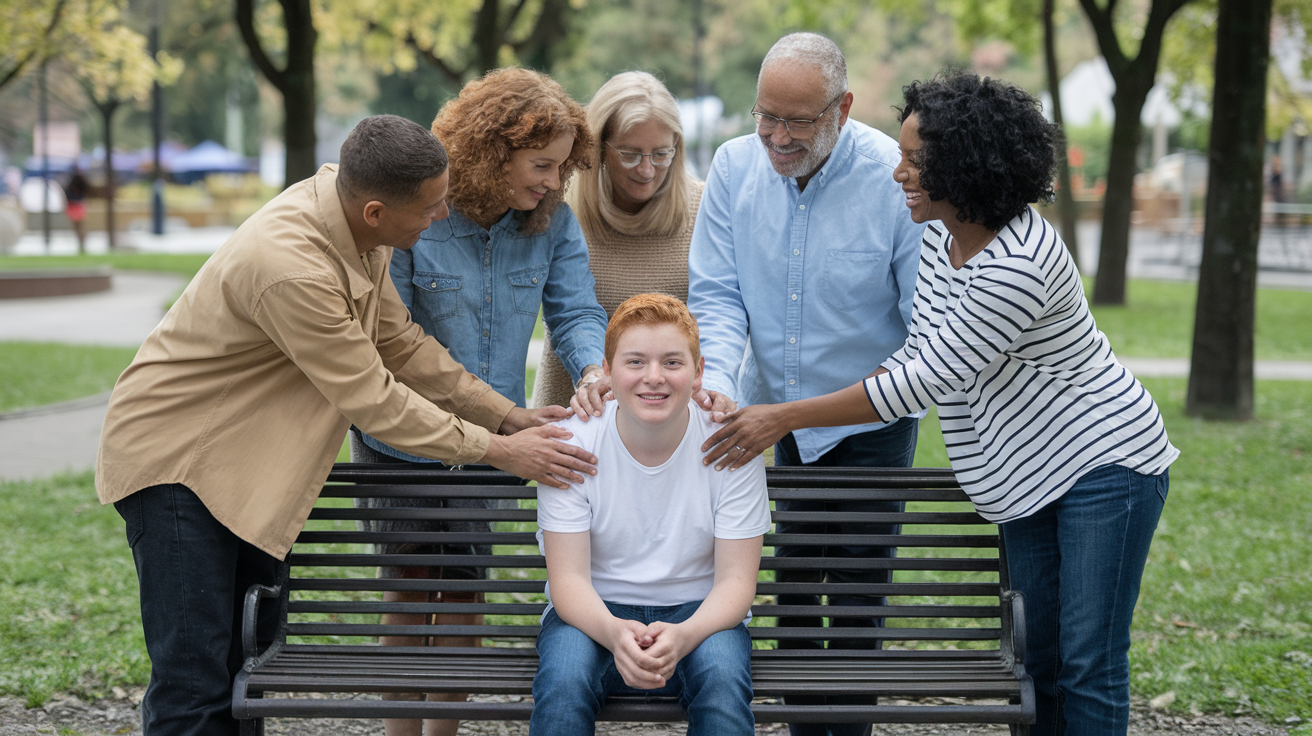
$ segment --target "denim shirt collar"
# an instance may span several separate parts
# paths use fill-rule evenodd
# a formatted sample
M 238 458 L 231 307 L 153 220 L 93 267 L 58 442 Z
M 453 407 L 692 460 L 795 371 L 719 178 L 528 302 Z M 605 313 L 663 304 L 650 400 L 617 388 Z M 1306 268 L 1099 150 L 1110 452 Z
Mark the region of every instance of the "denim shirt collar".
M 511 209 L 490 229 L 485 229 L 455 208 L 450 208 L 449 216 L 445 219 L 433 222 L 421 237 L 427 240 L 446 241 L 452 238 L 465 237 L 498 231 L 503 237 L 516 238 L 529 236 L 520 231 L 520 221 L 516 218 L 517 210 Z

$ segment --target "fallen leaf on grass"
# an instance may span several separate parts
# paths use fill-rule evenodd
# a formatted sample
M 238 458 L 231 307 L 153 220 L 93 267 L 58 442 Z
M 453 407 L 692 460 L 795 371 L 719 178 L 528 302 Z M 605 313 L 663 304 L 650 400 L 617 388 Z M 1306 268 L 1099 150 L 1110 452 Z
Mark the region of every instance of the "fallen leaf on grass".
M 1149 702 L 1149 706 L 1154 709 L 1159 710 L 1165 709 L 1175 702 L 1176 696 L 1175 691 L 1169 691 L 1153 698 Z

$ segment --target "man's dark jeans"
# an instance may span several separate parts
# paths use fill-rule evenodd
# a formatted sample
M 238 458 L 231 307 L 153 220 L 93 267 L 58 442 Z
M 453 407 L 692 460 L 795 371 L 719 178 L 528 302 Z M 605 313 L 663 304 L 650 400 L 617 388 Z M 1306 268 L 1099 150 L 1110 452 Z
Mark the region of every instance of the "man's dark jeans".
M 143 628 L 152 667 L 151 678 L 141 707 L 144 736 L 201 736 L 238 734 L 239 726 L 231 714 L 231 685 L 242 664 L 241 618 L 244 595 L 251 584 L 273 585 L 276 581 L 276 559 L 237 537 L 215 518 L 191 490 L 178 483 L 145 488 L 114 504 L 126 523 L 126 532 L 139 577 Z M 262 648 L 271 642 L 277 622 L 277 606 L 262 605 L 257 637 Z
M 811 467 L 910 467 L 914 459 L 919 419 L 903 418 L 887 428 L 850 436 L 814 462 L 804 464 Z M 891 570 L 777 570 L 775 579 L 780 582 L 885 583 L 891 581 Z M 777 557 L 880 558 L 895 555 L 896 548 L 854 546 L 779 546 L 774 550 Z M 781 534 L 900 534 L 900 526 L 857 522 L 833 524 L 797 523 L 780 522 L 775 530 Z M 777 501 L 777 511 L 899 512 L 906 506 L 903 502 L 875 501 L 829 502 L 807 501 Z M 850 723 L 846 724 L 790 724 L 792 736 L 841 736 L 870 734 L 870 724 Z M 790 433 L 775 445 L 775 466 L 803 466 L 794 437 Z M 851 697 L 806 698 L 794 696 L 787 700 L 792 703 L 860 704 L 873 702 L 873 698 Z M 829 596 L 829 605 L 884 605 L 883 596 Z M 882 617 L 831 618 L 830 627 L 877 627 L 882 625 Z M 833 639 L 829 647 L 839 649 L 879 648 L 880 642 L 874 639 Z M 822 617 L 780 617 L 780 626 L 823 627 Z M 779 605 L 818 605 L 820 601 L 817 595 L 779 595 Z M 822 641 L 784 640 L 779 642 L 780 648 L 822 648 Z

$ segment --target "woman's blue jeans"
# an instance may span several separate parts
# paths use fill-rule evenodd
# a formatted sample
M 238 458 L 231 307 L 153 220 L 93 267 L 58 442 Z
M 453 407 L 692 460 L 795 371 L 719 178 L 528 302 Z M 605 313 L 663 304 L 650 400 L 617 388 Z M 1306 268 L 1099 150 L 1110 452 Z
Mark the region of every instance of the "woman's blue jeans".
M 663 688 L 645 691 L 627 686 L 615 666 L 613 654 L 581 631 L 562 621 L 553 608 L 545 615 L 537 641 L 540 663 L 533 684 L 534 709 L 529 723 L 531 736 L 573 736 L 594 734 L 596 717 L 609 695 L 676 696 L 688 714 L 688 736 L 749 736 L 756 732 L 751 711 L 750 636 L 743 624 L 710 636 L 676 665 L 675 673 Z M 679 623 L 691 617 L 701 604 L 700 600 L 675 606 L 663 607 L 634 606 L 605 602 L 614 616 L 647 624 L 659 621 Z
M 1034 681 L 1037 703 L 1037 722 L 1031 729 L 1032 736 L 1121 736 L 1128 729 L 1130 627 L 1149 547 L 1168 493 L 1168 472 L 1151 477 L 1118 465 L 1107 465 L 1086 473 L 1065 495 L 1030 516 L 1000 525 L 1006 549 L 1011 587 L 1024 593 L 1027 627 L 1025 668 Z

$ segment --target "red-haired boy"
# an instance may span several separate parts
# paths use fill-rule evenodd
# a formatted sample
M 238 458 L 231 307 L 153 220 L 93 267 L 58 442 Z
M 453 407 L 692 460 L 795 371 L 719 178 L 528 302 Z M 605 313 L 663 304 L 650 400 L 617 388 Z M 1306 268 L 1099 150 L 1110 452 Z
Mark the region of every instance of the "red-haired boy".
M 541 663 L 533 687 L 535 703 L 530 734 L 593 734 L 596 714 L 612 694 L 676 695 L 688 713 L 690 736 L 752 734 L 749 621 L 764 533 L 771 527 L 763 460 L 759 459 L 735 472 L 716 471 L 702 463 L 701 444 L 716 431 L 709 414 L 690 403 L 703 369 L 696 322 L 682 302 L 670 296 L 643 293 L 624 302 L 611 318 L 606 335 L 604 368 L 616 395 L 601 417 L 587 422 L 574 418 L 562 424 L 574 434 L 570 442 L 598 456 L 597 473 L 564 490 L 539 486 L 538 512 L 539 538 L 547 564 L 549 605 L 537 643 Z

